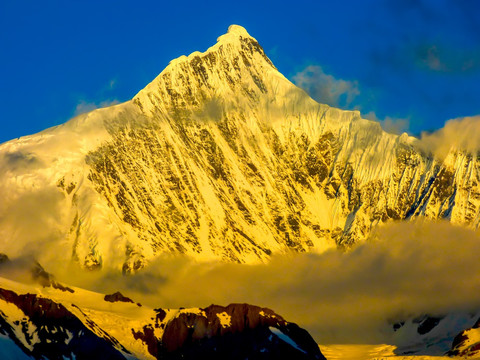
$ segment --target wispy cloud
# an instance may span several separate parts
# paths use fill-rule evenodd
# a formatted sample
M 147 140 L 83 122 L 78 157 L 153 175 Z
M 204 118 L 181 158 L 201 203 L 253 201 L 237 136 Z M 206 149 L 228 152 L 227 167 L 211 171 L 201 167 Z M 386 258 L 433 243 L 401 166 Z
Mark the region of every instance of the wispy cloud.
M 96 98 L 105 99 L 107 98 L 107 100 L 93 101 L 86 100 L 85 98 L 80 98 L 77 102 L 77 104 L 74 112 L 74 116 L 89 112 L 99 108 L 103 108 L 121 103 L 116 99 L 111 100 L 111 96 L 107 95 L 116 88 L 118 82 L 116 78 L 113 78 L 100 89 L 97 93 Z
M 111 90 L 112 90 L 116 87 L 117 81 L 116 79 L 112 79 L 108 84 L 108 89 Z
M 474 49 L 470 50 L 466 49 L 459 49 L 445 44 L 441 45 L 433 44 L 425 44 L 416 47 L 415 55 L 418 66 L 423 67 L 435 72 L 456 73 L 466 73 L 480 69 L 480 49 Z
M 410 122 L 408 118 L 395 118 L 387 116 L 383 119 L 377 117 L 376 113 L 373 110 L 365 114 L 362 114 L 362 118 L 363 117 L 370 120 L 379 122 L 384 130 L 389 133 L 400 134 L 408 130 Z
M 312 98 L 321 103 L 336 107 L 347 108 L 351 105 L 353 101 L 360 93 L 357 81 L 352 81 L 337 79 L 333 76 L 325 73 L 321 66 L 317 65 L 310 65 L 300 72 L 299 72 L 292 77 L 294 83 L 306 91 Z
M 114 105 L 119 104 L 119 100 L 110 100 L 102 101 L 98 103 L 81 100 L 77 105 L 75 109 L 74 116 L 78 115 L 92 111 L 99 108 L 102 108 Z
M 418 55 L 420 62 L 424 64 L 428 69 L 436 71 L 444 71 L 447 69 L 445 64 L 440 59 L 437 47 L 433 45 L 426 48 L 419 49 Z

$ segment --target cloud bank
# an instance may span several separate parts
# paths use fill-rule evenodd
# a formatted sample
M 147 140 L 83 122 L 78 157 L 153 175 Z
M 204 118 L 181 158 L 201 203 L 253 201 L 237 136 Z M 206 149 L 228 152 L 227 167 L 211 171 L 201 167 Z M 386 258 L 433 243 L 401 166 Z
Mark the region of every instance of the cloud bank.
M 150 264 L 148 268 L 130 277 L 109 273 L 84 273 L 74 268 L 63 270 L 57 263 L 44 266 L 46 270 L 57 274 L 60 281 L 104 292 L 121 291 L 136 300 L 155 307 L 204 307 L 213 303 L 225 305 L 234 302 L 246 302 L 271 308 L 289 320 L 297 323 L 309 330 L 318 343 L 379 343 L 387 341 L 392 331 L 387 319 L 398 320 L 427 313 L 432 315 L 480 308 L 480 285 L 478 253 L 480 253 L 480 236 L 476 232 L 444 222 L 417 222 L 392 223 L 379 228 L 370 240 L 345 253 L 333 250 L 320 254 L 302 254 L 287 256 L 274 256 L 269 264 L 247 265 L 224 263 L 199 263 L 185 257 L 163 256 Z

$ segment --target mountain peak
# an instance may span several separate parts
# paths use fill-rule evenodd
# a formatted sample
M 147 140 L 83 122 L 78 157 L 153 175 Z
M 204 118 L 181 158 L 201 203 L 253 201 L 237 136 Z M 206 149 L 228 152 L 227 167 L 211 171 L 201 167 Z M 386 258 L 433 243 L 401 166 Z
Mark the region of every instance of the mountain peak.
M 245 28 L 239 25 L 233 24 L 231 25 L 230 25 L 228 29 L 227 34 L 233 34 L 238 36 L 247 37 L 251 37 Z
M 134 103 L 147 113 L 165 110 L 169 112 L 188 108 L 195 111 L 203 104 L 204 100 L 221 97 L 225 99 L 248 98 L 248 102 L 259 100 L 262 94 L 269 92 L 267 88 L 269 82 L 268 77 L 273 73 L 278 77 L 277 70 L 257 41 L 240 25 L 230 25 L 226 33 L 217 38 L 217 43 L 203 52 L 196 51 L 187 56 L 183 55 L 171 61 L 161 74 L 135 96 Z
M 222 35 L 217 38 L 217 44 L 219 43 L 237 41 L 242 38 L 248 38 L 252 39 L 256 41 L 247 31 L 244 27 L 243 27 L 239 25 L 233 24 L 228 27 L 227 33 L 226 33 Z
M 188 56 L 184 55 L 172 60 L 169 64 L 175 64 L 183 62 L 196 56 L 203 56 L 209 53 L 218 51 L 218 49 L 221 45 L 229 43 L 232 44 L 240 44 L 242 40 L 247 39 L 254 42 L 258 44 L 257 40 L 250 35 L 245 28 L 239 25 L 233 24 L 228 27 L 227 33 L 224 34 L 218 37 L 216 44 L 208 48 L 205 52 L 195 51 Z

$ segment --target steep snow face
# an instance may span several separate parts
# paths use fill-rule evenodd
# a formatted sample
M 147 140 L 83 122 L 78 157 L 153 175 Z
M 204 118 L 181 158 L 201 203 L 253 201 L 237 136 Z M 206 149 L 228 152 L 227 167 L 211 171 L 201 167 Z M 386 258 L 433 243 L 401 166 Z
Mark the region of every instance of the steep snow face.
M 73 258 L 86 268 L 113 267 L 128 272 L 141 268 L 154 256 L 162 252 L 186 253 L 200 259 L 220 259 L 245 263 L 266 261 L 272 253 L 319 251 L 338 246 L 347 247 L 366 238 L 375 226 L 390 219 L 403 219 L 419 216 L 450 219 L 454 222 L 477 227 L 480 202 L 478 157 L 454 149 L 443 161 L 424 155 L 414 146 L 415 138 L 384 133 L 378 123 L 361 119 L 358 112 L 344 111 L 316 103 L 277 71 L 256 40 L 241 27 L 233 25 L 210 49 L 173 60 L 161 74 L 129 102 L 80 116 L 59 127 L 0 145 L 0 192 L 4 199 L 0 205 L 0 228 L 1 250 L 12 256 L 27 250 L 67 261 Z M 49 255 L 46 244 L 55 244 L 55 254 Z

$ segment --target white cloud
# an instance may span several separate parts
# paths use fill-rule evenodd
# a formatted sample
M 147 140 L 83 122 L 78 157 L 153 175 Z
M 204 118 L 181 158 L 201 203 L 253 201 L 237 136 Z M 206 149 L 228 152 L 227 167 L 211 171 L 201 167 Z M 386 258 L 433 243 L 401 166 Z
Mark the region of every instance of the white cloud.
M 444 127 L 432 133 L 422 133 L 420 140 L 418 144 L 421 148 L 436 155 L 438 158 L 444 158 L 448 153 L 452 149 L 462 150 L 474 153 L 480 151 L 480 116 L 473 116 L 449 120 L 446 122 Z
M 331 75 L 325 73 L 320 65 L 310 65 L 300 72 L 293 76 L 293 82 L 298 86 L 304 89 L 312 98 L 321 103 L 337 107 L 348 107 L 360 93 L 357 81 L 349 81 L 335 78 Z

